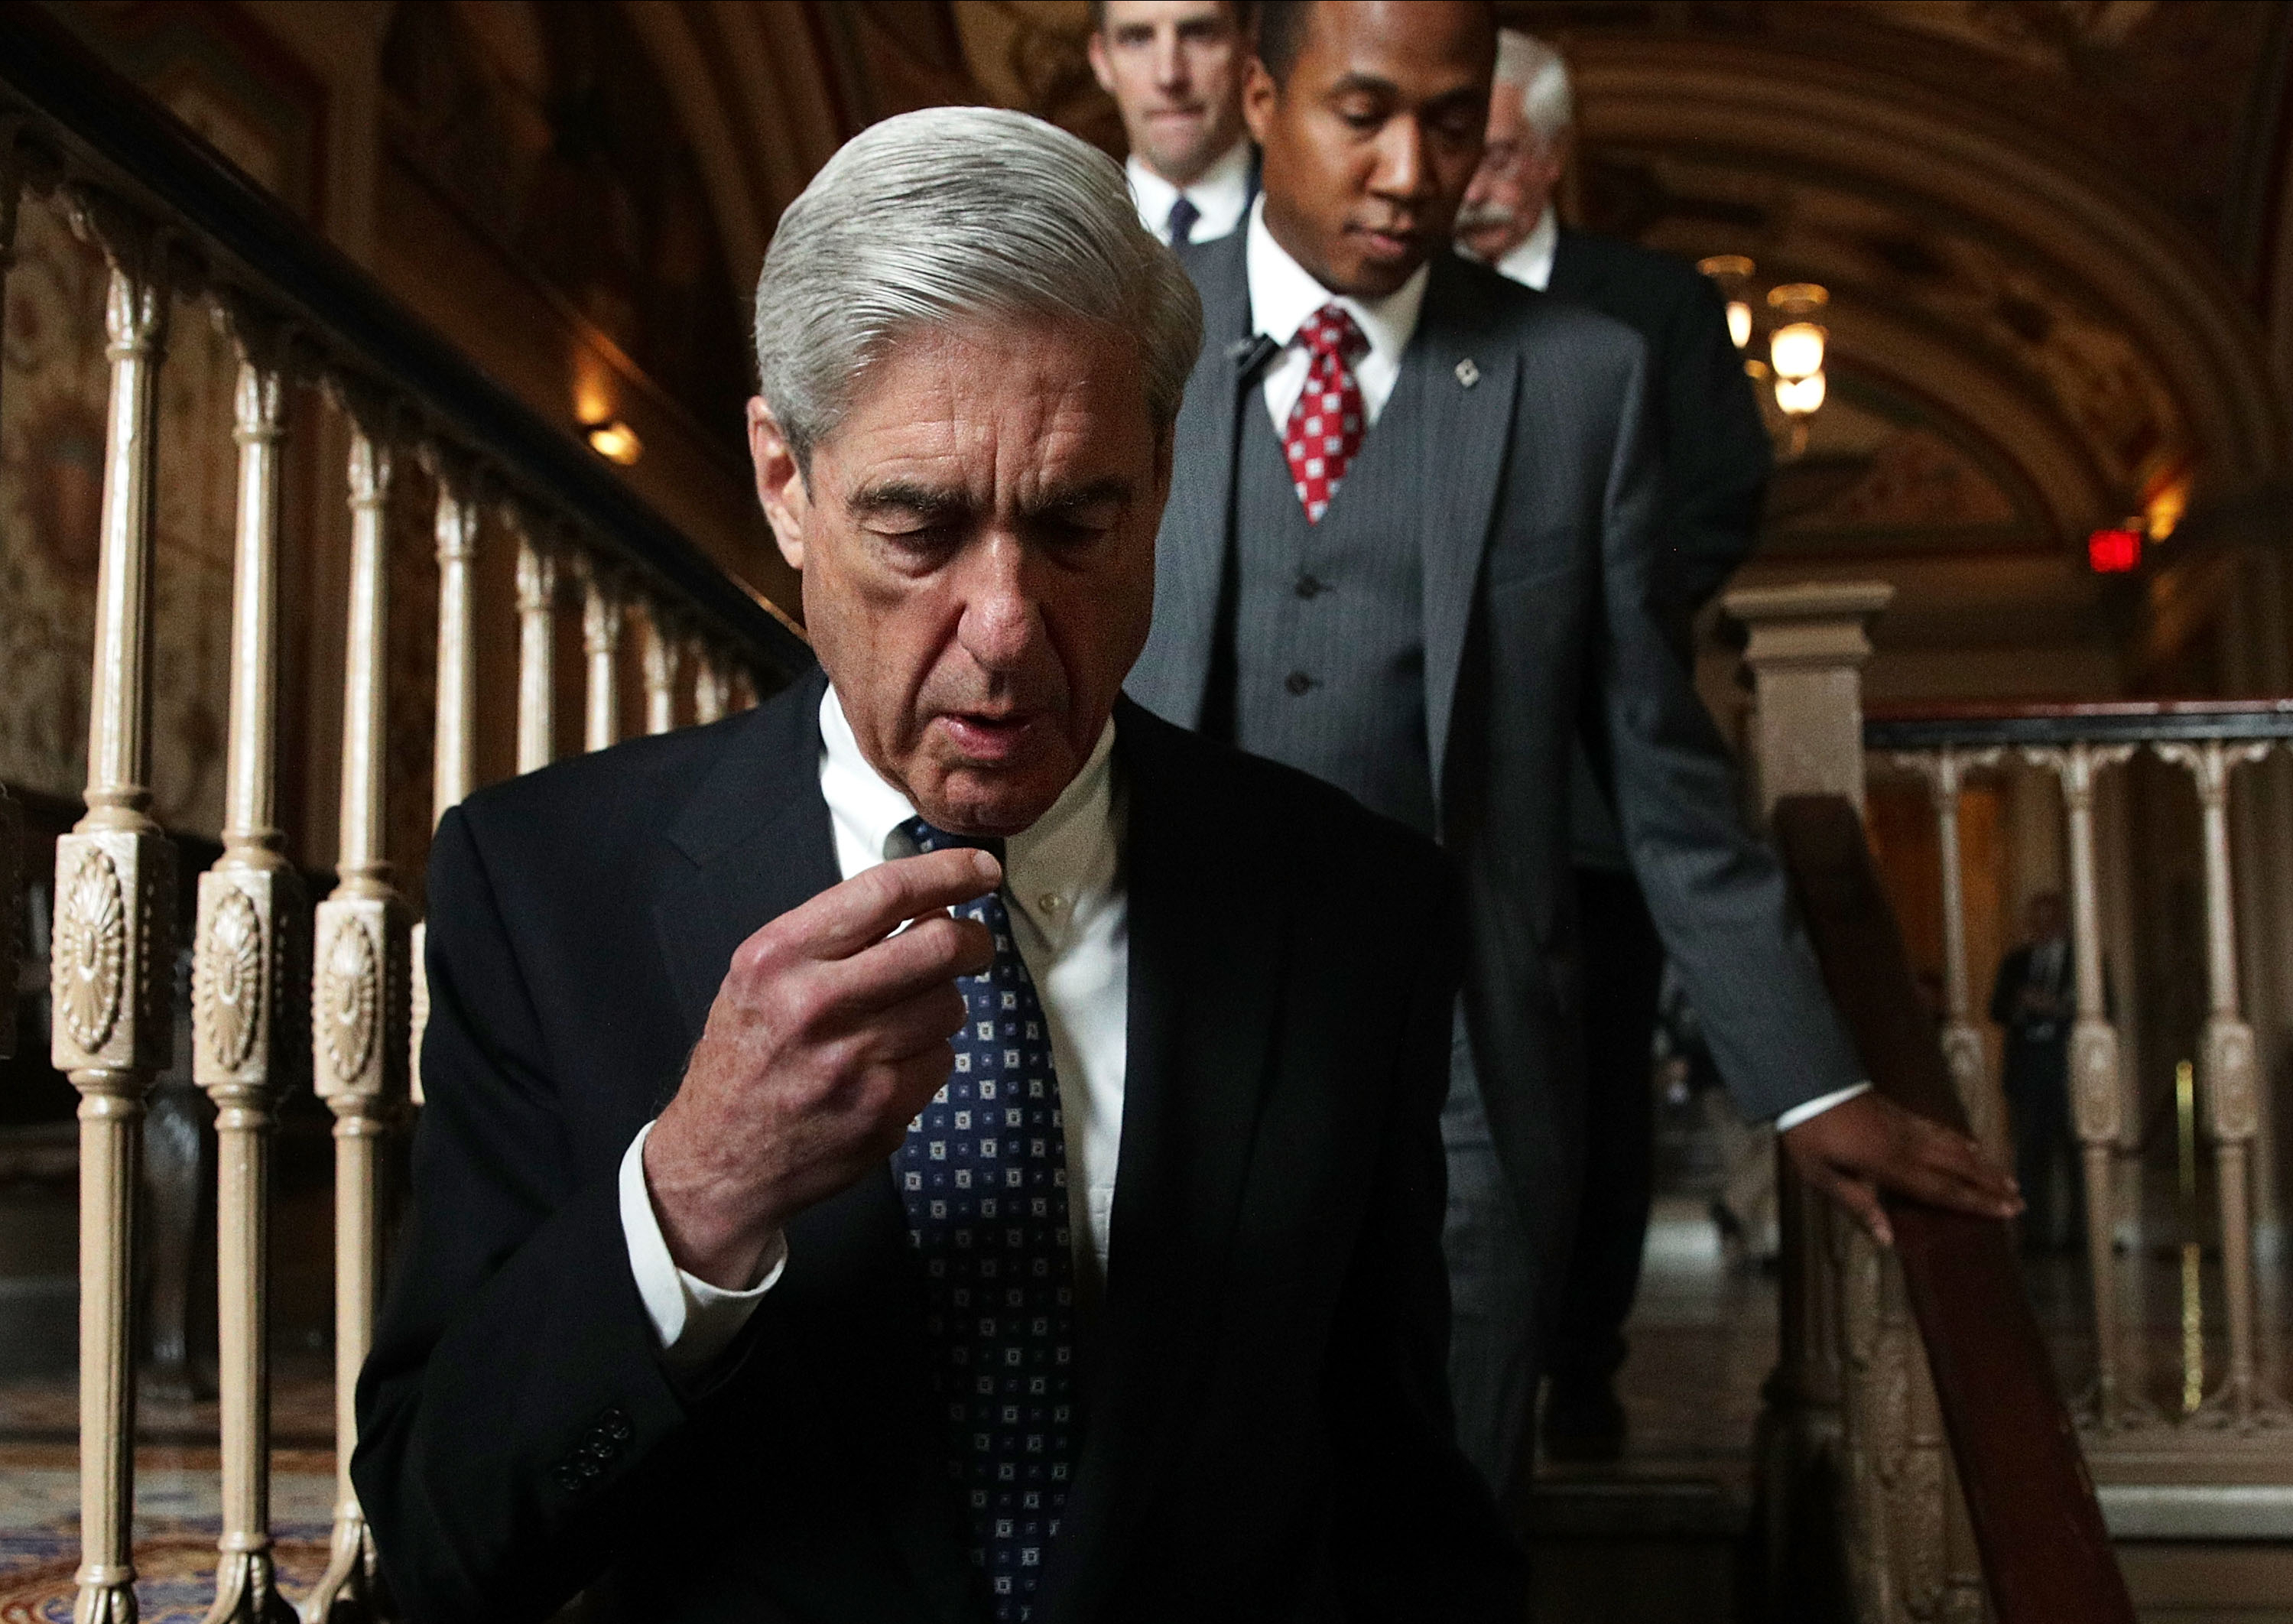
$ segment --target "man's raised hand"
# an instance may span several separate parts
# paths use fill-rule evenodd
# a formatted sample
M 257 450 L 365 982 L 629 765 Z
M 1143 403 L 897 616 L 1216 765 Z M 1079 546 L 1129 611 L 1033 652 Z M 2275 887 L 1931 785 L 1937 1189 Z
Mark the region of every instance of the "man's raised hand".
M 756 931 L 734 953 L 677 1094 L 658 1121 L 644 1149 L 645 1179 L 668 1250 L 680 1268 L 727 1290 L 749 1286 L 769 1238 L 799 1211 L 845 1189 L 894 1153 L 908 1125 L 946 1079 L 966 1007 L 956 978 L 986 970 L 993 948 L 985 927 L 945 911 L 993 891 L 1001 876 L 994 857 L 974 849 L 953 849 L 883 864 L 831 889 Z

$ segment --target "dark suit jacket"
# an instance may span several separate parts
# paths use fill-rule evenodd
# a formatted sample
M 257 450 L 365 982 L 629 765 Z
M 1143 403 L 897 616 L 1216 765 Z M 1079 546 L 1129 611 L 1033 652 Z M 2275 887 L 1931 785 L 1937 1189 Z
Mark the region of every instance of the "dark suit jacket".
M 1663 527 L 1657 595 L 1668 628 L 1686 649 L 1692 618 L 1755 549 L 1771 450 L 1750 380 L 1727 329 L 1724 304 L 1712 280 L 1680 259 L 1628 242 L 1562 228 L 1559 234 L 1547 289 L 1551 296 L 1606 313 L 1640 334 L 1648 351 L 1649 433 L 1664 465 Z M 1572 775 L 1572 845 L 1576 861 L 1606 869 L 1628 864 L 1613 814 L 1586 770 Z
M 415 1624 L 540 1620 L 585 1586 L 607 1617 L 715 1620 L 956 1620 L 985 1616 L 925 1383 L 921 1287 L 889 1165 L 792 1223 L 788 1268 L 731 1351 L 696 1384 L 666 1374 L 628 1263 L 615 1175 L 628 1141 L 674 1092 L 735 945 L 839 877 L 818 777 L 818 673 L 758 710 L 715 726 L 632 743 L 478 792 L 441 823 L 431 863 L 428 962 L 432 992 L 412 1222 L 361 1386 L 354 1479 L 390 1581 Z M 1035 1615 L 1048 1620 L 1518 1618 L 1519 1575 L 1488 1498 L 1450 1441 L 1438 1127 L 1455 978 L 1454 885 L 1432 847 L 1300 775 L 1195 740 L 1126 704 L 1118 714 L 1117 766 L 1128 788 L 1130 987 L 1126 1099 L 1106 1294 L 1087 1373 L 1082 1455 Z
M 1371 434 L 1414 435 L 1422 483 L 1402 505 L 1418 526 L 1393 539 L 1422 556 L 1427 737 L 1442 838 L 1465 871 L 1470 938 L 1464 1012 L 1490 1123 L 1527 1220 L 1555 1267 L 1576 1200 L 1582 1109 L 1567 808 L 1569 752 L 1583 714 L 1597 719 L 1598 770 L 1619 814 L 1631 861 L 1736 1098 L 1749 1114 L 1764 1116 L 1860 1080 L 1864 1074 L 1828 1002 L 1772 855 L 1746 830 L 1734 770 L 1662 617 L 1657 463 L 1646 435 L 1646 345 L 1620 323 L 1515 285 L 1485 266 L 1437 254 L 1418 328 L 1401 364 L 1418 370 L 1416 417 L 1383 415 Z M 1252 331 L 1242 232 L 1187 256 L 1204 304 L 1206 342 L 1176 425 L 1174 483 L 1160 534 L 1153 632 L 1128 689 L 1146 707 L 1188 727 L 1200 723 L 1233 533 L 1239 411 L 1264 410 L 1256 381 L 1241 380 L 1236 359 Z

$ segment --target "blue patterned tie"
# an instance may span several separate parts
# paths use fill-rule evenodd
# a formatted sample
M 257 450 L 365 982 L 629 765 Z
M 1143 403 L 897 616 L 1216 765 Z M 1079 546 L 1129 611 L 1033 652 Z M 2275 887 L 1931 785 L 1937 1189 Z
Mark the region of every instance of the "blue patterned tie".
M 953 1040 L 954 1065 L 947 1083 L 912 1125 L 895 1162 L 912 1241 L 925 1266 L 936 1397 L 944 1402 L 952 1441 L 951 1474 L 963 1490 L 973 1530 L 972 1562 L 986 1574 L 999 1624 L 1027 1620 L 1048 1544 L 1057 1532 L 1070 1479 L 1075 1438 L 1074 1279 L 1062 1111 L 1046 1020 L 999 891 L 959 910 L 989 927 L 995 955 L 988 972 L 960 981 L 969 1019 Z M 1002 857 L 1001 843 L 952 835 L 915 818 L 903 826 L 922 852 L 974 845 Z

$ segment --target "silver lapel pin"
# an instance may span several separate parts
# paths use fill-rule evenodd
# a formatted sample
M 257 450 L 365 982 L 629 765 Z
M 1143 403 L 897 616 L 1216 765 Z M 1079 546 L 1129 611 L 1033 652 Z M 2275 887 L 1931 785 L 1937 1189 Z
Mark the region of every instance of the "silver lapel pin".
M 1480 376 L 1479 369 L 1471 356 L 1458 361 L 1454 370 L 1454 375 L 1461 385 L 1469 389 L 1476 385 Z

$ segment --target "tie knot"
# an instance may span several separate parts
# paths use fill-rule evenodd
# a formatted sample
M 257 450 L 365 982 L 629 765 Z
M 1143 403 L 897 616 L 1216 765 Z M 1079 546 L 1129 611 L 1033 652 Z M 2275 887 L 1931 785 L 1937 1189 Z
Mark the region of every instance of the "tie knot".
M 1330 356 L 1349 363 L 1368 349 L 1368 341 L 1350 314 L 1335 304 L 1331 303 L 1309 316 L 1300 329 L 1300 336 L 1312 355 Z
M 1192 230 L 1200 218 L 1200 211 L 1185 194 L 1180 193 L 1172 203 L 1167 217 L 1168 240 L 1176 247 L 1190 244 Z
M 997 837 L 963 835 L 942 830 L 920 816 L 908 819 L 900 827 L 913 841 L 920 852 L 929 853 L 955 848 L 968 848 L 986 851 L 1001 863 L 1004 860 L 1004 841 Z

